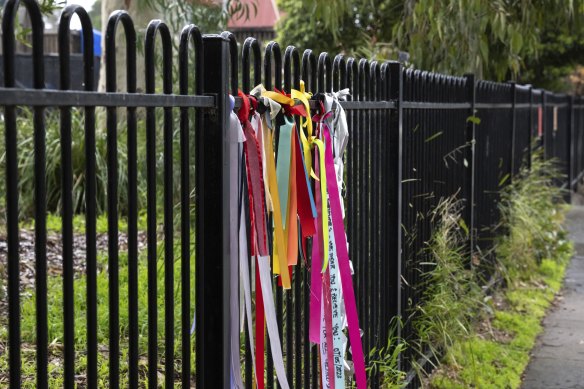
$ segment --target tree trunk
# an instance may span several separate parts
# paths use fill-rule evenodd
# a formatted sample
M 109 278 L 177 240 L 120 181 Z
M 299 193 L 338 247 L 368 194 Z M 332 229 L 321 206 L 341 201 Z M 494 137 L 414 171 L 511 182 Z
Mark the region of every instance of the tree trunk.
M 144 4 L 144 1 L 136 0 L 102 0 L 102 55 L 100 68 L 99 91 L 105 91 L 106 85 L 105 54 L 105 39 L 107 24 L 110 14 L 118 9 L 127 10 L 133 20 L 137 38 L 137 53 L 136 68 L 137 86 L 138 92 L 143 92 L 145 83 L 144 60 L 143 50 L 144 34 L 146 28 L 151 19 L 161 18 L 160 14 Z M 116 40 L 116 71 L 117 87 L 118 91 L 126 91 L 126 51 L 125 38 L 123 26 L 119 25 L 117 29 Z

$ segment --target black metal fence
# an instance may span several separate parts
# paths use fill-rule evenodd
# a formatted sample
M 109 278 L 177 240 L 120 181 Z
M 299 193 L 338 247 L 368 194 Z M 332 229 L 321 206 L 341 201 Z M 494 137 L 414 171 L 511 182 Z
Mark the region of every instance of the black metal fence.
M 456 194 L 465 204 L 464 219 L 471 232 L 471 248 L 486 250 L 492 245 L 492 226 L 498 222 L 498 192 L 530 158 L 537 139 L 549 158 L 557 158 L 567 176 L 560 184 L 574 189 L 584 175 L 584 101 L 579 97 L 561 95 L 517 84 L 476 81 L 473 76 L 455 77 L 404 68 L 400 63 L 329 56 L 287 47 L 284 53 L 275 41 L 266 46 L 263 62 L 259 42 L 248 38 L 241 49 L 232 34 L 202 35 L 194 24 L 181 31 L 178 56 L 172 50 L 172 33 L 162 21 L 152 21 L 147 28 L 144 53 L 145 74 L 137 74 L 136 33 L 130 16 L 122 10 L 111 15 L 105 38 L 107 92 L 95 92 L 91 21 L 82 7 L 68 6 L 62 14 L 59 40 L 60 92 L 44 88 L 43 22 L 35 0 L 7 1 L 2 22 L 4 87 L 0 88 L 0 105 L 4 106 L 6 221 L 8 316 L 8 346 L 0 357 L 8 359 L 10 388 L 22 385 L 21 321 L 19 181 L 17 119 L 25 106 L 34 110 L 35 331 L 36 387 L 47 388 L 50 374 L 62 376 L 64 387 L 72 387 L 82 374 L 89 389 L 101 382 L 114 389 L 126 382 L 132 388 L 147 380 L 149 388 L 158 386 L 160 368 L 165 386 L 216 388 L 230 386 L 230 325 L 229 306 L 230 284 L 229 193 L 226 139 L 230 95 L 262 82 L 268 90 L 297 88 L 304 79 L 307 91 L 317 94 L 350 87 L 352 99 L 342 104 L 348 113 L 350 140 L 346 156 L 346 183 L 347 229 L 365 352 L 387 345 L 390 323 L 394 316 L 405 316 L 422 297 L 418 285 L 423 261 L 421 250 L 433 231 L 429 215 L 440 199 Z M 288 379 L 292 387 L 319 388 L 318 351 L 308 343 L 309 268 L 299 261 L 290 292 L 276 287 L 275 296 Z M 47 207 L 45 117 L 49 110 L 60 110 L 63 301 L 47 301 Z M 76 328 L 73 250 L 75 232 L 73 226 L 71 137 L 76 132 L 84 132 L 85 194 L 85 329 Z M 32 28 L 33 89 L 15 88 L 15 13 L 19 3 L 28 7 Z M 107 185 L 107 236 L 108 302 L 98 300 L 96 190 Z M 80 17 L 84 36 L 83 91 L 70 91 L 69 21 L 75 13 Z M 62 371 L 49 372 L 48 304 L 63 305 Z M 138 198 L 138 174 L 143 164 L 146 171 L 146 241 L 147 283 L 139 283 L 140 260 L 138 218 L 143 211 Z M 96 180 L 96 107 L 106 107 L 107 183 Z M 116 31 L 122 25 L 127 54 L 125 92 L 119 92 L 116 83 Z M 98 309 L 107 309 L 107 345 L 98 340 Z M 251 356 L 248 348 L 242 352 L 246 387 L 252 388 Z M 127 166 L 119 166 L 118 132 L 126 133 Z M 147 320 L 140 320 L 139 290 L 148 289 Z M 143 129 L 146 135 L 146 159 L 138 160 L 138 138 Z M 72 127 L 71 108 L 83 110 L 83 128 Z M 127 244 L 120 248 L 118 222 L 123 219 L 127 224 Z M 128 204 L 119 204 L 120 176 L 125 175 Z M 267 355 L 266 387 L 274 387 L 273 365 Z M 162 73 L 156 74 L 156 39 L 162 48 Z M 164 272 L 163 301 L 158 299 L 157 274 Z M 146 77 L 146 93 L 136 93 L 136 77 Z M 408 323 L 398 329 L 405 339 L 416 336 Z M 119 274 L 121 251 L 127 259 L 128 274 Z M 87 344 L 76 347 L 75 333 L 84 332 Z M 157 207 L 157 188 L 162 183 L 162 212 Z M 147 348 L 141 347 L 141 328 L 147 327 Z M 157 265 L 159 243 L 163 243 L 163 268 Z M 128 301 L 128 312 L 119 312 L 120 298 Z M 379 387 L 379 377 L 371 373 L 369 386 Z M 158 328 L 159 309 L 164 311 L 164 330 Z M 180 201 L 175 205 L 172 187 L 179 186 Z M 195 336 L 190 334 L 194 306 L 196 317 Z M 120 282 L 127 282 L 127 295 L 120 295 Z M 174 58 L 178 59 L 178 74 L 172 77 Z M 109 377 L 97 376 L 104 363 Z M 157 153 L 156 140 L 163 141 L 163 153 Z M 408 355 L 402 356 L 402 368 L 408 368 Z M 157 91 L 155 79 L 162 79 L 162 92 Z M 175 239 L 180 244 L 179 256 L 174 253 Z M 180 310 L 180 320 L 175 323 L 175 309 Z M 84 367 L 80 368 L 79 354 L 85 357 Z M 172 150 L 176 140 L 181 150 Z M 178 91 L 172 80 L 179 79 Z M 128 351 L 121 353 L 120 342 Z

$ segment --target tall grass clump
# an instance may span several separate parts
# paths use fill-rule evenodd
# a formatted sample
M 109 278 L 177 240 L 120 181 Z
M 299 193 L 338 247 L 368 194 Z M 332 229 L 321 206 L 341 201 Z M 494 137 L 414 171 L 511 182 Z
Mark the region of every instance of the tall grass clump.
M 535 154 L 532 160 L 531 168 L 524 167 L 511 183 L 501 191 L 501 200 L 499 204 L 502 231 L 496 245 L 496 254 L 498 262 L 507 281 L 512 282 L 517 279 L 522 280 L 535 272 L 542 261 L 548 259 L 553 260 L 562 256 L 558 256 L 558 252 L 565 244 L 567 240 L 567 234 L 562 225 L 569 206 L 565 204 L 564 197 L 565 191 L 556 184 L 562 176 L 554 160 L 544 160 L 540 152 Z
M 476 275 L 470 266 L 469 261 L 467 230 L 461 216 L 462 206 L 460 201 L 451 198 L 441 201 L 432 214 L 432 221 L 435 226 L 432 237 L 423 253 L 425 261 L 422 265 L 427 269 L 422 276 L 422 296 L 421 303 L 413 309 L 411 317 L 413 327 L 419 338 L 409 344 L 417 354 L 417 360 L 423 363 L 413 361 L 414 367 L 421 378 L 441 360 L 446 350 L 454 344 L 471 336 L 473 332 L 473 325 L 482 306 L 483 294 Z
M 381 347 L 374 347 L 370 350 L 369 357 L 370 362 L 367 369 L 370 376 L 377 377 L 382 388 L 387 389 L 400 389 L 406 387 L 406 373 L 400 369 L 399 362 L 400 357 L 408 347 L 405 341 L 397 336 L 397 330 L 402 324 L 397 316 L 391 321 L 388 334 L 387 343 Z
M 34 194 L 35 182 L 34 170 L 35 162 L 33 112 L 29 108 L 20 108 L 17 117 L 17 147 L 20 215 L 22 219 L 29 220 L 34 216 L 35 202 Z M 45 116 L 47 209 L 49 213 L 59 214 L 61 210 L 61 196 L 62 180 L 60 111 L 53 109 L 45 109 Z M 72 109 L 72 142 L 71 147 L 73 182 L 73 204 L 75 212 L 82 214 L 85 210 L 86 167 L 85 156 L 85 115 L 83 109 Z M 107 213 L 107 129 L 104 125 L 106 117 L 103 109 L 96 109 L 96 148 L 96 208 L 98 215 Z M 118 190 L 118 209 L 122 215 L 127 214 L 128 202 L 128 159 L 127 128 L 125 113 L 120 112 L 117 130 Z M 145 208 L 147 188 L 146 173 L 146 134 L 143 110 L 139 109 L 137 125 L 137 174 L 138 206 L 141 211 Z M 157 122 L 156 135 L 156 154 L 154 158 L 156 162 L 157 188 L 157 208 L 161 212 L 164 186 L 164 162 L 162 125 Z M 173 203 L 178 204 L 180 200 L 180 160 L 181 154 L 179 126 L 177 121 L 174 126 L 172 135 L 173 143 L 173 168 L 171 173 L 173 177 Z M 5 208 L 5 169 L 6 157 L 4 147 L 4 123 L 0 116 L 0 211 Z M 195 156 L 194 137 L 190 138 L 190 166 L 194 166 Z M 192 193 L 194 181 L 194 168 L 190 172 Z M 163 117 L 161 109 L 157 108 L 157 121 Z M 179 114 L 174 114 L 174 120 L 178 121 Z M 0 212 L 0 219 L 4 217 L 4 212 Z M 189 126 L 195 126 L 192 119 Z M 175 216 L 179 213 L 176 209 Z
M 16 123 L 17 131 L 17 153 L 20 215 L 24 219 L 28 219 L 34 216 L 35 202 L 34 194 L 35 182 L 35 153 L 33 117 L 32 109 L 22 108 L 18 112 Z M 62 166 L 61 163 L 60 114 L 58 110 L 52 109 L 46 109 L 45 115 L 46 169 L 47 209 L 52 213 L 59 213 L 61 208 Z M 71 150 L 73 181 L 73 204 L 75 212 L 83 212 L 85 207 L 85 195 L 86 181 L 84 115 L 82 110 L 72 109 L 72 137 Z M 96 124 L 96 202 L 98 215 L 106 211 L 107 194 L 106 190 L 107 176 L 107 138 L 104 130 Z M 121 125 L 118 138 L 119 194 L 121 200 L 127 199 L 127 176 L 125 168 L 127 161 L 125 128 Z M 2 135 L 0 150 L 0 169 L 4 176 L 6 159 L 4 147 L 4 134 L 5 128 L 2 120 L 0 131 Z M 1 190 L 4 195 L 6 189 L 2 185 Z M 5 186 L 5 179 L 1 183 Z M 97 115 L 97 120 L 102 119 Z

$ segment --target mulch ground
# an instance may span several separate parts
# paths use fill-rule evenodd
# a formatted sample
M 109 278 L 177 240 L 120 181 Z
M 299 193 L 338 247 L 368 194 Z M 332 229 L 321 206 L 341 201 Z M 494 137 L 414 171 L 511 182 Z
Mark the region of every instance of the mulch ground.
M 35 235 L 34 230 L 21 230 L 19 236 L 20 283 L 21 296 L 27 296 L 34 289 L 36 269 L 35 252 Z M 50 231 L 47 235 L 46 253 L 47 259 L 47 276 L 60 276 L 62 272 L 62 248 L 61 235 Z M 7 244 L 5 236 L 0 236 L 0 321 L 7 316 Z M 86 269 L 86 240 L 84 234 L 74 234 L 73 261 L 74 273 L 76 277 L 83 275 Z M 97 234 L 96 239 L 97 252 L 107 252 L 108 239 L 107 234 Z M 127 234 L 119 233 L 118 237 L 119 251 L 127 250 Z M 139 232 L 138 239 L 138 250 L 146 248 L 146 237 L 145 232 Z M 100 266 L 98 262 L 98 272 L 107 271 L 107 266 Z

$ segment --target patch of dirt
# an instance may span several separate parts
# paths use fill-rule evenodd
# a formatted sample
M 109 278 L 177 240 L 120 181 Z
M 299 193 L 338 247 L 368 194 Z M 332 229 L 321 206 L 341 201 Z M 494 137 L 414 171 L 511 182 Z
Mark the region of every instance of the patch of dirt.
M 20 285 L 21 296 L 26 296 L 35 286 L 36 263 L 35 246 L 35 235 L 34 230 L 21 230 L 19 236 Z M 62 276 L 63 263 L 61 234 L 49 232 L 46 239 L 47 276 Z M 0 236 L 0 317 L 7 318 L 7 244 L 5 236 Z M 86 268 L 86 239 L 85 234 L 74 234 L 73 241 L 73 267 L 75 278 L 85 274 Z M 108 234 L 96 234 L 96 246 L 97 252 L 107 252 L 108 244 Z M 127 250 L 128 242 L 127 234 L 119 232 L 118 243 L 120 252 Z M 146 233 L 142 231 L 138 233 L 138 251 L 146 248 Z M 98 272 L 106 270 L 98 264 Z
M 513 335 L 505 331 L 499 329 L 492 326 L 492 317 L 487 317 L 479 323 L 475 329 L 478 337 L 487 340 L 492 340 L 498 343 L 507 344 L 511 342 L 513 338 Z

